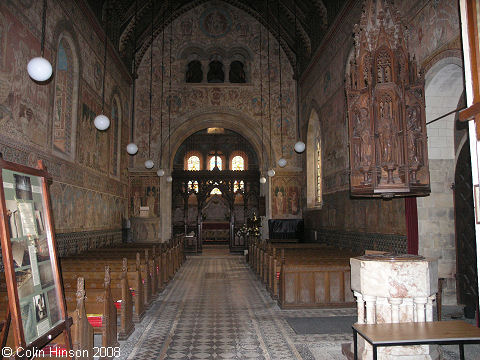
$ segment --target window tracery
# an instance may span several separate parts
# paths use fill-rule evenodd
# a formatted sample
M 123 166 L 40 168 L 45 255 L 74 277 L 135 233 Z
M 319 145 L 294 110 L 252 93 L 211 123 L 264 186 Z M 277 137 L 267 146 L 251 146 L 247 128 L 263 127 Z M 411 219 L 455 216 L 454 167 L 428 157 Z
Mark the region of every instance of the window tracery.
M 190 156 L 187 161 L 187 170 L 192 171 L 199 171 L 200 169 L 200 161 L 199 157 L 194 155 L 195 156 Z

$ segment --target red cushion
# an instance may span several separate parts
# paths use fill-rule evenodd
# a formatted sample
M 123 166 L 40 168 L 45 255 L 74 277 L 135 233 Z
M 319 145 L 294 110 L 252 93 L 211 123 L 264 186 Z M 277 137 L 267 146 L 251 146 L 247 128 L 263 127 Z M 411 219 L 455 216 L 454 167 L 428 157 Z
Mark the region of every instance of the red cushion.
M 104 318 L 100 315 L 101 316 L 87 316 L 87 318 L 92 327 L 101 327 L 102 325 L 102 318 Z

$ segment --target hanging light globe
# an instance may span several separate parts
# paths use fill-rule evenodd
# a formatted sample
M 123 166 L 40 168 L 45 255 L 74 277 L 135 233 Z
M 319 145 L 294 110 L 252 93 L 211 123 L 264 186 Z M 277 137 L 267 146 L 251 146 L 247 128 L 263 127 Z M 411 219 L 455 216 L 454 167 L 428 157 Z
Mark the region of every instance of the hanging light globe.
M 154 164 L 154 162 L 153 161 L 149 159 L 150 160 L 146 160 L 144 164 L 147 169 L 149 169 L 153 168 Z
M 281 157 L 278 161 L 278 165 L 282 168 L 286 166 L 287 162 L 286 159 L 282 158 Z
M 301 141 L 297 141 L 299 142 L 296 142 L 294 146 L 294 150 L 298 153 L 303 153 L 305 150 L 305 143 Z
M 275 170 L 273 169 L 269 169 L 267 172 L 267 173 L 269 177 L 273 177 L 275 174 Z
M 51 63 L 43 57 L 35 57 L 30 60 L 27 66 L 27 70 L 30 77 L 34 80 L 41 82 L 48 80 L 52 76 L 52 72 L 53 72 Z
M 173 181 L 172 175 L 171 177 L 170 175 L 166 177 L 166 181 L 170 183 L 171 182 Z
M 133 142 L 128 144 L 126 149 L 127 149 L 128 154 L 133 155 L 135 155 L 138 151 L 138 146 L 134 143 Z
M 97 129 L 101 131 L 103 131 L 109 128 L 110 124 L 110 121 L 107 116 L 106 116 L 102 114 L 101 115 L 97 115 L 94 120 L 94 124 Z
M 163 169 L 158 169 L 157 171 L 157 175 L 160 177 L 164 176 L 165 172 Z
M 259 180 L 261 184 L 265 184 L 266 182 L 266 178 L 263 176 L 261 176 Z

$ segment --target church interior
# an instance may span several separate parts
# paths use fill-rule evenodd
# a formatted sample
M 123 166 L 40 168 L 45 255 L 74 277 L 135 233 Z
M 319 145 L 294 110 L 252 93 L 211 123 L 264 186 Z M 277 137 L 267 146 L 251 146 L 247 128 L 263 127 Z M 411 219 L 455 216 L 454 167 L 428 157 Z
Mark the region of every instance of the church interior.
M 1 191 L 0 338 L 3 359 L 10 358 L 4 348 L 48 349 L 49 353 L 25 358 L 61 358 L 60 351 L 74 349 L 76 359 L 377 359 L 377 350 L 362 326 L 433 324 L 470 324 L 463 339 L 466 348 L 448 337 L 443 345 L 428 343 L 378 347 L 378 359 L 478 359 L 480 347 L 477 241 L 480 219 L 475 210 L 480 199 L 477 152 L 479 83 L 477 26 L 480 2 L 472 0 L 0 0 L 0 147 Z M 388 328 L 393 343 L 397 332 Z M 438 335 L 443 340 L 449 329 Z

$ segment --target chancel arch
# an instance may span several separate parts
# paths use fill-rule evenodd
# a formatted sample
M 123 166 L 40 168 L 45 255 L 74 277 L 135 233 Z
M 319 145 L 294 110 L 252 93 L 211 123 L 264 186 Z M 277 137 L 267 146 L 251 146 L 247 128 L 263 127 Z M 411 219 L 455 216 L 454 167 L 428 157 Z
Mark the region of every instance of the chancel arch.
M 212 127 L 195 132 L 182 142 L 176 151 L 173 167 L 172 197 L 174 201 L 172 207 L 176 213 L 174 218 L 173 233 L 194 232 L 200 240 L 200 245 L 213 241 L 228 244 L 231 249 L 238 248 L 245 245 L 238 242 L 237 231 L 244 223 L 248 209 L 252 206 L 257 209 L 260 193 L 258 156 L 250 142 L 241 135 L 231 130 L 218 127 Z M 195 170 L 187 165 L 194 160 L 197 168 L 201 158 L 206 159 L 206 165 L 199 170 Z M 222 197 L 222 203 L 217 202 L 216 197 Z M 189 215 L 194 213 L 200 215 L 196 218 Z M 248 169 L 246 165 L 248 160 Z
M 321 206 L 322 200 L 322 158 L 321 135 L 321 130 L 320 121 L 316 110 L 313 107 L 309 117 L 307 134 L 306 155 L 307 188 L 307 207 L 312 208 Z

